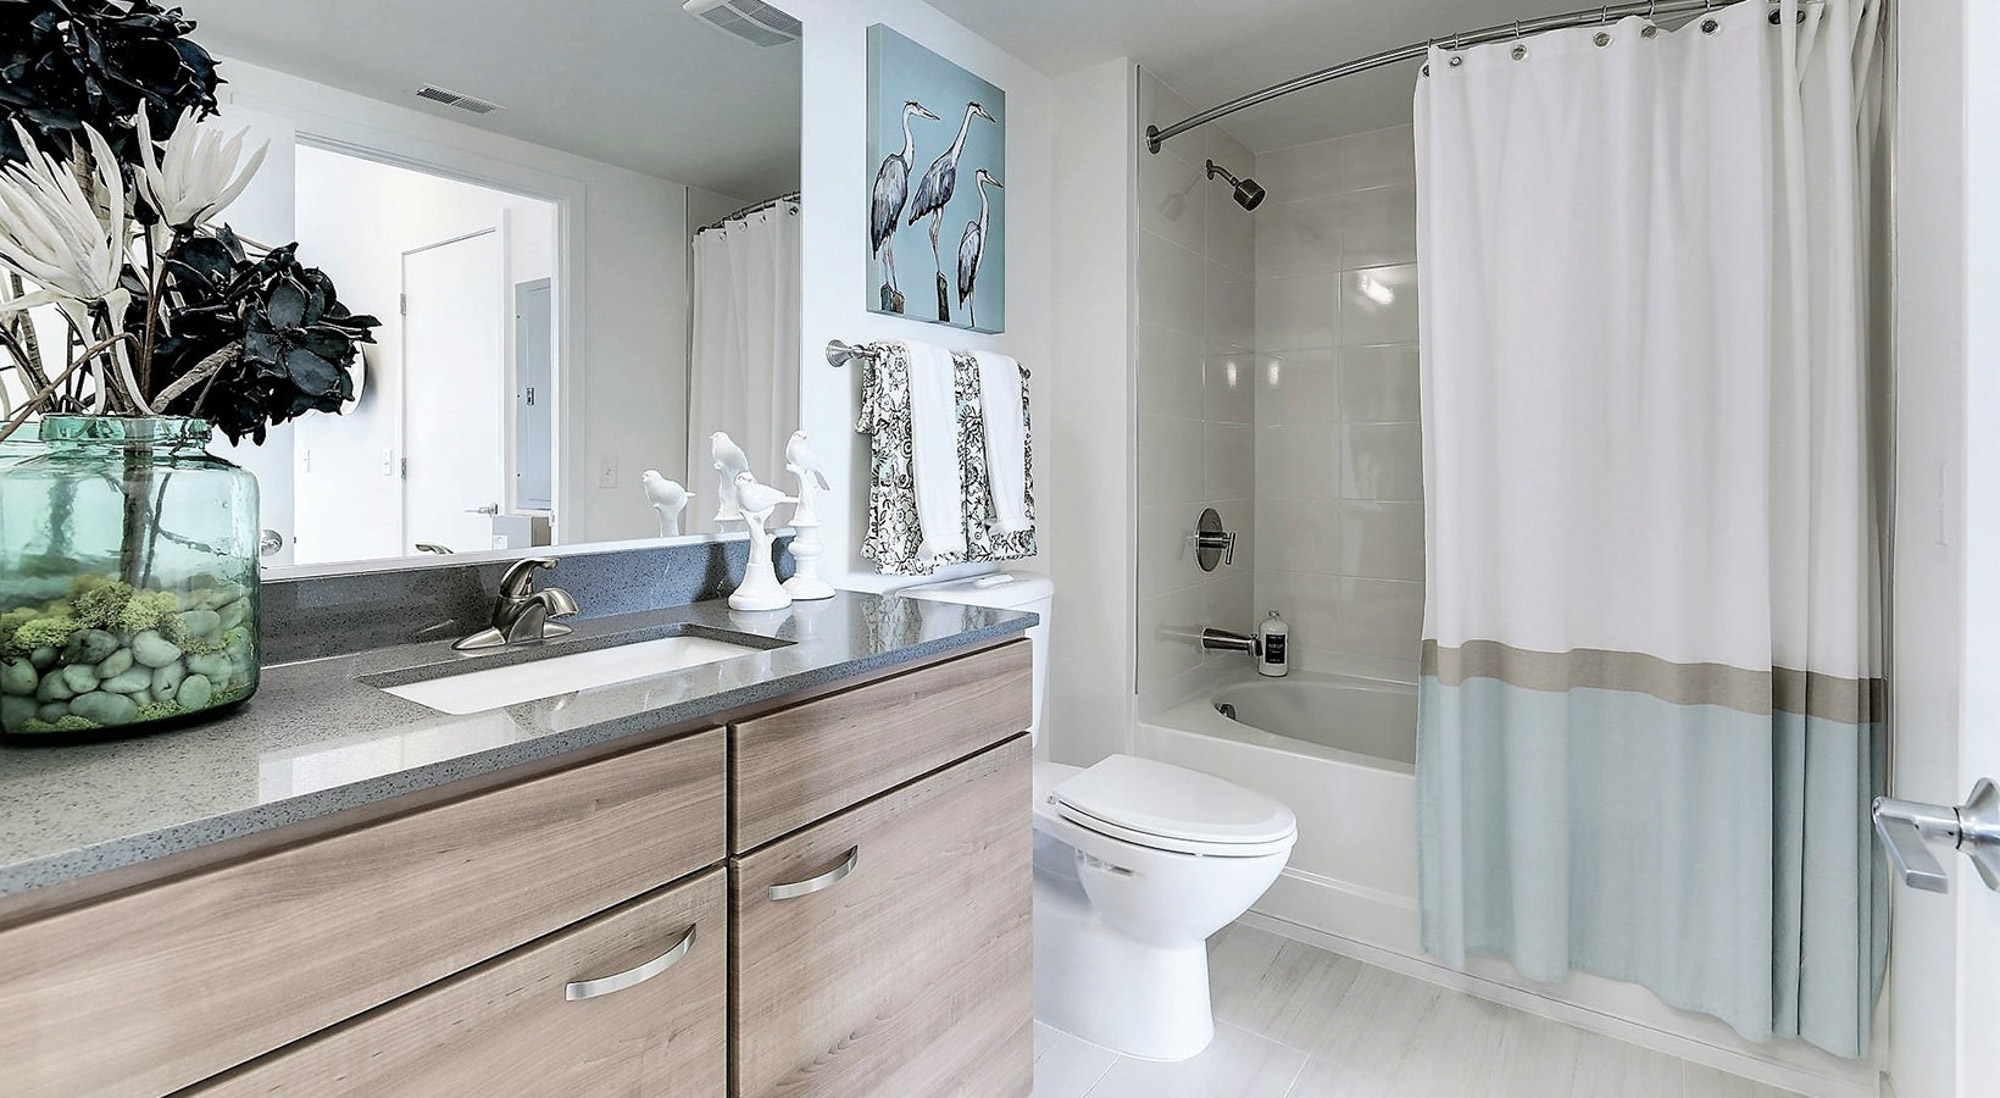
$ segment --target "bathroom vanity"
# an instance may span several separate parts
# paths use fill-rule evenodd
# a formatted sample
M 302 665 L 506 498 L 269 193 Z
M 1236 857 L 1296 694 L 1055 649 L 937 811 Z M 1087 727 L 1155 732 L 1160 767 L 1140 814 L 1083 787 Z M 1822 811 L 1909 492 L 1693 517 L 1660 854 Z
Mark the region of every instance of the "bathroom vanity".
M 260 697 L 228 722 L 163 738 L 0 754 L 0 819 L 43 823 L 34 835 L 0 834 L 0 1090 L 10 1095 L 493 1094 L 1025 1096 L 1032 1090 L 1030 657 L 1025 615 L 846 593 L 797 615 L 727 615 L 708 603 L 581 624 L 577 652 L 637 637 L 696 632 L 771 644 L 735 659 L 457 718 L 418 706 L 382 688 L 446 666 L 441 642 L 270 668 Z

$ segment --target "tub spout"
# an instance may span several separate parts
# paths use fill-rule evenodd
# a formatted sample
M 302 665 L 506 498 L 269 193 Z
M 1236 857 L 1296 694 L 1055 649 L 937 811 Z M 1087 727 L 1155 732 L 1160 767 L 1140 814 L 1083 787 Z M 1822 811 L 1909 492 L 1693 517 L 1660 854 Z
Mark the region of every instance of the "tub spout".
M 1254 659 L 1261 656 L 1261 647 L 1258 640 L 1255 636 L 1205 626 L 1200 633 L 1200 647 L 1205 650 L 1234 651 L 1241 652 L 1250 656 Z

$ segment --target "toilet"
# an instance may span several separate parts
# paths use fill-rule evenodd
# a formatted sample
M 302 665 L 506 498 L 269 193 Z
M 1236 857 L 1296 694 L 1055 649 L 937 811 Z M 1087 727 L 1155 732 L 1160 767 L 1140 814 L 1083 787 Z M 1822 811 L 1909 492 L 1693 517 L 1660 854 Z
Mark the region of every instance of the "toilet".
M 1207 774 L 1129 755 L 1113 755 L 1087 768 L 1037 761 L 1033 777 L 1035 1016 L 1049 1026 L 1128 1056 L 1170 1062 L 1201 1053 L 1213 1037 L 1206 939 L 1247 911 L 1282 872 L 1297 837 L 1296 819 L 1288 806 Z M 1034 735 L 1039 735 L 1046 681 L 1048 624 L 1054 586 L 1044 577 L 1012 572 L 901 589 L 902 596 L 1039 613 L 1043 621 L 1029 631 L 1033 652 Z

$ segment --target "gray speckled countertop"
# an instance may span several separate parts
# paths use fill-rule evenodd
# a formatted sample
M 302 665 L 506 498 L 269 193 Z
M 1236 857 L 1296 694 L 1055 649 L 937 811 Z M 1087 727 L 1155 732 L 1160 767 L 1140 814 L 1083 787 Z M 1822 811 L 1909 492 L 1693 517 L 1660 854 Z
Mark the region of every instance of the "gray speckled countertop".
M 1034 614 L 843 592 L 834 598 L 767 613 L 733 613 L 720 600 L 586 621 L 570 637 L 536 648 L 461 656 L 442 641 L 265 668 L 256 697 L 213 723 L 141 738 L 71 746 L 0 747 L 0 898 L 560 755 L 1020 633 L 1036 620 Z M 448 668 L 469 670 L 680 632 L 714 633 L 744 634 L 774 647 L 724 661 L 466 716 L 448 715 L 368 685 L 433 677 Z

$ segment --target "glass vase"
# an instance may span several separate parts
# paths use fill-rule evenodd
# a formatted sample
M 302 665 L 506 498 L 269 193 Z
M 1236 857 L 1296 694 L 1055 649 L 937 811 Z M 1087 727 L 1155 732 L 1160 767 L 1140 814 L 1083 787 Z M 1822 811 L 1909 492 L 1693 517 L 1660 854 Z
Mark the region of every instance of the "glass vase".
M 184 723 L 248 699 L 258 686 L 258 497 L 255 476 L 206 452 L 211 427 L 203 420 L 169 417 L 51 416 L 40 421 L 40 448 L 0 469 L 0 734 L 12 737 L 131 735 Z

